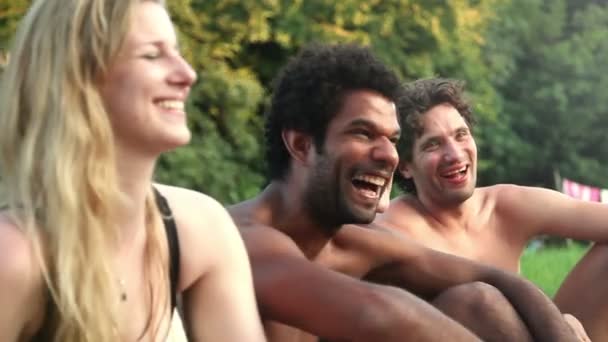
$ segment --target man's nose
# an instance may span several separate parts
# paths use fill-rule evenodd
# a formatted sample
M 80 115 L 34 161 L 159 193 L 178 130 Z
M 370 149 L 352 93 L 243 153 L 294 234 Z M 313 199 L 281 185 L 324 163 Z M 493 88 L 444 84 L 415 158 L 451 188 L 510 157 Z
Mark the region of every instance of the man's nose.
M 395 146 L 391 140 L 386 137 L 381 137 L 372 152 L 372 158 L 376 161 L 382 162 L 394 170 L 398 163 L 399 157 Z
M 444 144 L 442 159 L 443 158 L 445 162 L 452 162 L 461 160 L 463 153 L 462 149 L 456 142 L 449 140 Z

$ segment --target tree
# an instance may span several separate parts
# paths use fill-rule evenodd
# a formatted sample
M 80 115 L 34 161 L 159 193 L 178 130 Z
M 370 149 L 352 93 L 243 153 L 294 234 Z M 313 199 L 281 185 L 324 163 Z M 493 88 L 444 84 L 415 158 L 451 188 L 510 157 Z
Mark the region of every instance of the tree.
M 602 132 L 608 123 L 605 114 L 608 109 L 608 99 L 603 96 L 600 89 L 608 82 L 604 76 L 608 70 L 605 65 L 608 49 L 608 7 L 593 1 L 555 0 L 548 1 L 532 0 L 515 0 L 505 10 L 509 21 L 498 23 L 493 38 L 510 37 L 511 59 L 501 77 L 493 80 L 494 85 L 502 96 L 501 133 L 493 146 L 489 146 L 483 151 L 496 154 L 495 173 L 484 175 L 493 182 L 507 181 L 553 187 L 553 170 L 559 170 L 564 176 L 600 186 L 607 186 L 603 171 L 608 164 L 605 146 L 606 138 Z M 503 140 L 509 140 L 512 144 L 505 144 Z
M 494 42 L 486 35 L 497 21 L 499 0 L 346 0 L 338 1 L 304 0 L 168 0 L 168 6 L 179 32 L 181 50 L 198 73 L 198 81 L 192 89 L 188 106 L 189 122 L 193 135 L 191 144 L 163 156 L 159 162 L 157 178 L 161 181 L 203 191 L 225 203 L 232 203 L 253 196 L 265 183 L 263 155 L 262 121 L 272 90 L 272 81 L 281 66 L 303 46 L 311 42 L 340 43 L 357 43 L 369 46 L 406 80 L 435 76 L 454 77 L 466 80 L 481 120 L 480 132 L 499 132 L 505 138 L 497 139 L 497 134 L 480 134 L 480 145 L 491 147 L 480 162 L 484 174 L 490 174 L 500 164 L 494 159 L 505 148 L 493 148 L 496 142 L 508 145 L 513 141 L 509 138 L 511 123 L 497 119 L 502 99 L 496 91 L 494 72 L 504 80 L 512 76 L 517 67 L 508 63 L 510 50 L 491 49 Z M 0 40 L 4 43 L 14 30 L 14 23 L 23 13 L 29 1 L 11 2 L 0 15 Z M 497 122 L 502 123 L 498 129 L 493 128 Z

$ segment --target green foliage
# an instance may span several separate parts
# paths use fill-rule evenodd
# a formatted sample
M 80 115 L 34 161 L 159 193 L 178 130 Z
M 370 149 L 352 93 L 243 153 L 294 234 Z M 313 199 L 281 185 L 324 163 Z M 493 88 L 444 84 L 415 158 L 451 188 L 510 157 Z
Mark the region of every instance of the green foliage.
M 230 70 L 222 63 L 200 73 L 199 77 L 203 80 L 192 89 L 191 104 L 188 109 L 190 125 L 193 136 L 190 144 L 164 156 L 159 163 L 158 180 L 195 189 L 209 193 L 226 202 L 234 202 L 254 195 L 258 192 L 263 181 L 263 170 L 260 156 L 262 151 L 258 137 L 261 131 L 261 119 L 256 113 L 256 108 L 262 99 L 263 90 L 253 76 L 246 70 Z
M 16 29 L 16 25 L 30 4 L 30 0 L 0 0 L 0 49 L 6 49 Z
M 605 62 L 608 50 L 608 6 L 596 4 L 591 1 L 557 0 L 546 1 L 536 0 L 514 0 L 502 9 L 502 16 L 509 18 L 497 23 L 489 34 L 494 41 L 508 36 L 506 44 L 498 54 L 496 46 L 490 46 L 487 50 L 493 61 L 502 64 L 502 74 L 492 82 L 502 97 L 502 104 L 499 130 L 489 125 L 484 135 L 492 145 L 485 144 L 481 155 L 490 156 L 496 162 L 482 174 L 483 182 L 490 183 L 507 181 L 527 184 L 539 184 L 550 187 L 554 185 L 552 175 L 554 170 L 559 170 L 563 176 L 598 186 L 608 187 L 604 171 L 608 165 L 608 154 L 605 146 L 608 141 L 604 132 L 608 123 L 605 113 L 608 109 L 608 99 L 601 92 L 608 79 L 604 76 L 608 70 Z M 508 60 L 495 57 L 501 54 L 512 58 Z M 503 144 L 508 139 L 512 144 Z
M 272 81 L 281 66 L 303 46 L 311 42 L 356 43 L 368 45 L 406 80 L 436 76 L 459 78 L 466 81 L 479 121 L 476 133 L 479 150 L 479 183 L 509 182 L 553 186 L 553 169 L 559 169 L 563 176 L 592 184 L 608 187 L 604 174 L 608 160 L 608 138 L 603 132 L 608 125 L 608 98 L 601 92 L 608 84 L 606 60 L 608 56 L 608 8 L 603 2 L 588 0 L 309 0 L 167 0 L 168 6 L 179 32 L 181 49 L 198 73 L 198 81 L 192 90 L 188 111 L 193 138 L 190 145 L 163 156 L 159 162 L 157 178 L 161 181 L 193 188 L 210 194 L 224 203 L 232 203 L 255 195 L 265 183 L 264 173 L 262 120 L 272 89 Z M 4 51 L 30 1 L 26 0 L 0 0 L 0 48 Z
M 201 71 L 199 84 L 193 91 L 192 127 L 195 138 L 190 146 L 165 157 L 160 164 L 159 177 L 163 180 L 195 188 L 209 193 L 226 203 L 231 203 L 255 194 L 264 183 L 263 171 L 261 119 L 272 89 L 272 80 L 286 60 L 303 46 L 311 42 L 354 43 L 369 45 L 388 63 L 407 79 L 440 74 L 469 79 L 473 90 L 490 114 L 495 95 L 488 81 L 479 81 L 485 70 L 481 58 L 484 26 L 491 16 L 492 0 L 478 1 L 474 5 L 462 0 L 442 1 L 387 0 L 381 1 L 344 0 L 339 2 L 318 0 L 296 1 L 180 1 L 170 2 L 170 9 L 183 36 L 184 47 L 196 68 Z

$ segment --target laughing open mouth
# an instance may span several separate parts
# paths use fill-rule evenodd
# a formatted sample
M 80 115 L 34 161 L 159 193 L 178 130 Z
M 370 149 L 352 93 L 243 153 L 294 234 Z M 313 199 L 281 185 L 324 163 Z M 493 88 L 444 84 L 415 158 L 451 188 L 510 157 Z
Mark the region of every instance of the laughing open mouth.
M 358 191 L 366 197 L 373 198 L 379 198 L 386 183 L 388 179 L 381 177 L 369 175 L 358 175 L 352 178 L 352 183 L 356 189 Z
M 159 101 L 158 104 L 161 108 L 172 110 L 176 110 L 183 111 L 184 109 L 184 103 L 183 101 L 173 100 L 162 100 L 164 101 Z
M 441 174 L 441 177 L 453 180 L 454 179 L 460 178 L 464 176 L 467 172 L 469 167 L 468 165 L 463 166 L 463 167 L 446 172 Z

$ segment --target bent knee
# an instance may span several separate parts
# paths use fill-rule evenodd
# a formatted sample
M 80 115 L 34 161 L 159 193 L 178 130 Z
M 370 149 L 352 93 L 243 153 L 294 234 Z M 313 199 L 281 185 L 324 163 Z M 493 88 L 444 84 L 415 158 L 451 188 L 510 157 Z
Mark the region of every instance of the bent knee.
M 504 296 L 498 289 L 491 285 L 481 282 L 473 282 L 460 285 L 448 289 L 441 293 L 433 302 L 436 305 L 443 307 L 457 305 L 462 309 L 474 310 L 475 311 L 481 310 L 485 311 L 494 308 L 498 309 L 509 303 Z

